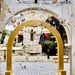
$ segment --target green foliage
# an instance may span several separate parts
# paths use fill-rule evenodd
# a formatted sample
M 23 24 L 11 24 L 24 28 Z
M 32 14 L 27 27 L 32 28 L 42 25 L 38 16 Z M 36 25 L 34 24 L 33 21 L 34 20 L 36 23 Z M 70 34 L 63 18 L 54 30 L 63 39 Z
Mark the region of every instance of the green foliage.
M 27 52 L 27 54 L 30 54 L 30 52 Z
M 23 49 L 27 48 L 24 44 Z
M 7 30 L 3 30 L 2 37 L 1 35 L 0 43 L 3 44 L 4 40 L 6 36 L 6 35 L 10 35 L 7 33 Z
M 3 34 L 1 35 L 6 36 L 8 34 L 7 31 L 8 30 L 3 30 Z
M 46 40 L 44 43 L 45 48 L 50 50 L 54 50 L 56 46 L 56 43 L 53 41 Z
M 16 42 L 14 40 L 13 45 L 14 46 L 16 46 Z
M 56 50 L 55 49 L 57 44 L 53 41 L 47 40 L 45 40 L 44 44 L 45 52 L 48 56 L 48 58 L 47 56 L 48 60 L 50 55 L 54 55 L 56 52 Z
M 21 56 L 23 56 L 23 53 L 21 52 L 17 53 Z

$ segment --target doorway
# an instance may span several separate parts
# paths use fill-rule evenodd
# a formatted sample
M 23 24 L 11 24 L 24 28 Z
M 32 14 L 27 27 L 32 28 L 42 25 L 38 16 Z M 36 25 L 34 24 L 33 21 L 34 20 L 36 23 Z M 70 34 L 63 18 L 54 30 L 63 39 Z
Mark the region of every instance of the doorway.
M 24 23 L 17 27 L 16 28 L 11 34 L 8 41 L 7 52 L 7 60 L 6 64 L 7 62 L 6 71 L 5 75 L 11 75 L 12 71 L 12 47 L 14 39 L 16 35 L 20 30 L 24 28 L 24 26 L 29 27 L 27 26 L 32 26 L 36 24 L 39 25 L 41 24 L 46 27 L 50 32 L 52 32 L 56 39 L 57 44 L 58 48 L 58 62 L 59 60 L 58 65 L 58 75 L 60 74 L 61 75 L 66 75 L 66 71 L 64 69 L 63 56 L 63 43 L 61 38 L 58 32 L 55 28 L 51 26 L 50 28 L 50 25 L 47 23 L 42 21 L 36 20 L 32 20 L 28 21 Z M 40 23 L 40 24 L 39 24 L 39 23 Z

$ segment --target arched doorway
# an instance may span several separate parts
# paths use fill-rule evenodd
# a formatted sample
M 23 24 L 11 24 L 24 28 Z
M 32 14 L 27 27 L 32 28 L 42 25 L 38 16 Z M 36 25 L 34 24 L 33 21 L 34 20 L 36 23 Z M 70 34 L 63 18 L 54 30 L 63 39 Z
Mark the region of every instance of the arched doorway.
M 5 75 L 11 75 L 12 73 L 12 47 L 14 39 L 16 35 L 19 31 L 23 29 L 24 26 L 29 27 L 27 26 L 32 26 L 36 24 L 38 25 L 42 24 L 42 26 L 44 26 L 51 32 L 52 32 L 56 39 L 58 48 L 58 62 L 59 60 L 58 65 L 58 75 L 66 75 L 66 71 L 64 69 L 63 56 L 63 43 L 61 38 L 57 30 L 52 26 L 50 27 L 51 26 L 47 23 L 42 21 L 36 20 L 31 20 L 26 22 L 25 22 L 20 25 L 21 26 L 16 27 L 16 28 L 11 34 L 8 41 L 7 52 L 7 60 L 6 71 Z
M 52 15 L 53 16 L 56 18 L 61 22 L 62 21 L 63 22 L 63 25 L 62 25 L 66 33 L 66 36 L 67 36 L 67 42 L 65 43 L 66 45 L 71 46 L 71 37 L 70 34 L 71 34 L 70 31 L 69 27 L 66 21 L 64 22 L 64 20 L 63 19 L 59 17 L 59 15 L 56 14 L 56 13 L 50 10 L 47 9 L 44 9 L 39 7 L 31 7 L 31 8 L 26 8 L 26 9 L 21 10 L 17 12 L 14 14 L 14 17 L 18 18 L 16 16 L 20 15 L 23 16 L 23 12 L 25 16 L 28 16 L 28 14 L 25 14 L 27 12 L 29 13 L 30 12 L 30 15 L 31 13 L 35 13 L 35 15 L 34 16 L 36 16 L 36 13 L 32 11 L 36 11 L 37 10 L 38 12 L 41 12 L 42 11 L 42 15 L 41 15 L 42 17 L 39 19 L 39 17 L 38 18 L 37 17 L 33 18 L 33 17 L 29 17 L 29 19 L 26 19 L 26 18 L 22 17 L 24 22 L 26 21 L 35 19 L 35 20 L 42 20 L 42 21 L 45 21 L 46 15 L 48 16 Z M 10 22 L 11 19 L 13 19 L 13 17 L 11 17 L 7 20 L 7 22 L 6 22 L 6 26 L 8 23 L 10 24 L 9 22 Z M 28 11 L 30 11 L 28 12 Z M 25 12 L 25 13 L 24 12 Z M 28 18 L 28 17 L 27 18 Z M 33 19 L 32 18 L 33 18 Z M 17 22 L 16 23 L 17 23 Z M 20 24 L 21 24 L 21 23 Z

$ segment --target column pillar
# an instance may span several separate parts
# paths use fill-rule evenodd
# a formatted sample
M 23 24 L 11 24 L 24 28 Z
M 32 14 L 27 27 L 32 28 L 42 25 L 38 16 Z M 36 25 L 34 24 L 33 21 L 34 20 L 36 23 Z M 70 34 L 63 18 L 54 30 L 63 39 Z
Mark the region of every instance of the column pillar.
M 71 37 L 72 40 L 72 45 L 71 54 L 71 58 L 70 62 L 71 60 L 70 65 L 70 70 L 71 74 L 69 75 L 75 75 L 75 0 L 72 0 L 72 9 L 71 7 L 72 10 L 71 15 L 72 13 L 72 17 L 71 21 L 72 19 L 71 26 L 71 33 L 72 39 Z

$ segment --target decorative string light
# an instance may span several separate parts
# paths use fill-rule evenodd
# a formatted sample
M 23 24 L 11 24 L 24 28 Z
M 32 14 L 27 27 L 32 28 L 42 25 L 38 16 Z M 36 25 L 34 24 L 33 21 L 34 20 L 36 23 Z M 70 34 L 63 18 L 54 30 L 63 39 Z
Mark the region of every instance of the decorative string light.
M 12 23 L 15 23 L 16 21 L 17 20 L 13 17 L 11 20 Z
M 10 7 L 9 9 L 8 7 L 8 12 L 11 13 L 12 12 Z
M 57 1 L 58 0 L 52 0 L 52 2 L 54 5 Z
M 19 22 L 18 20 L 17 25 L 20 25 L 20 21 Z

